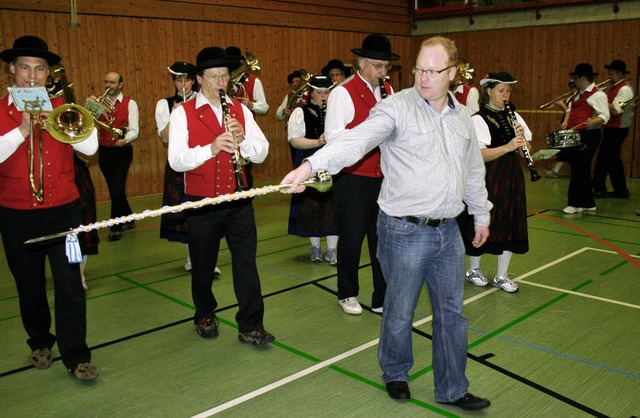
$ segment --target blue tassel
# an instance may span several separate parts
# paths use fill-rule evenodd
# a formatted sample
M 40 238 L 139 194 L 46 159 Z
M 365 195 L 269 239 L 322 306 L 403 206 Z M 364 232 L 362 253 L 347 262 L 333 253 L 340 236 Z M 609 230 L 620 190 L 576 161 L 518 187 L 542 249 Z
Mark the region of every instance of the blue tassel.
M 77 264 L 82 262 L 82 255 L 80 247 L 76 233 L 66 235 L 66 240 L 65 249 L 68 260 L 70 264 Z

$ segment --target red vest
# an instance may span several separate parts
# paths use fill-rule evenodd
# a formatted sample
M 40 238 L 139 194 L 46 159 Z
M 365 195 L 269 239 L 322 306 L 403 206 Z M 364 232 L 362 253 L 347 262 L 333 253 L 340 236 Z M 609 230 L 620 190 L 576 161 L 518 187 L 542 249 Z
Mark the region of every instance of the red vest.
M 569 129 L 593 117 L 594 109 L 587 103 L 587 99 L 599 90 L 595 86 L 590 93 L 586 91 L 582 92 L 581 97 L 576 101 L 575 99 L 571 104 L 571 109 L 568 120 L 567 125 Z M 587 129 L 587 126 L 581 125 L 576 128 L 578 130 L 583 130 Z
M 621 124 L 622 120 L 622 116 L 624 112 L 618 115 L 617 116 L 614 112 L 610 112 L 610 118 L 606 126 L 608 128 L 619 128 Z M 627 85 L 626 79 L 622 81 L 615 85 L 613 87 L 607 94 L 609 103 L 613 103 L 614 100 L 619 91 L 622 87 Z
M 362 123 L 369 115 L 370 111 L 377 103 L 376 99 L 364 80 L 360 76 L 356 75 L 352 80 L 343 85 L 348 92 L 354 105 L 355 113 L 353 120 L 345 126 L 348 130 Z M 349 167 L 343 169 L 343 171 L 349 173 L 367 177 L 379 178 L 383 176 L 380 166 L 380 151 L 377 147 L 362 158 L 359 162 Z M 390 94 L 392 90 L 389 84 L 385 82 L 385 89 Z
M 185 191 L 188 195 L 207 197 L 212 197 L 235 192 L 236 184 L 231 154 L 221 151 L 216 157 L 210 159 L 200 166 L 184 173 L 185 177 Z M 215 114 L 209 105 L 205 105 L 198 108 L 195 107 L 196 100 L 190 100 L 182 105 L 186 114 L 189 136 L 188 143 L 189 147 L 202 146 L 208 146 L 221 134 L 225 132 L 224 125 L 220 125 Z M 232 101 L 228 104 L 231 118 L 237 119 L 245 127 L 244 114 L 240 103 Z M 242 175 L 246 185 L 246 170 Z
M 461 104 L 466 105 L 467 99 L 469 92 L 473 87 L 473 86 L 469 84 L 467 85 L 463 85 L 463 90 L 460 94 L 459 92 L 454 93 L 455 98 L 461 103 Z
M 9 158 L 0 164 L 0 206 L 15 209 L 40 209 L 64 205 L 78 199 L 79 195 L 75 182 L 74 162 L 73 157 L 74 151 L 71 145 L 62 143 L 52 138 L 48 131 L 43 131 L 43 169 L 44 197 L 43 202 L 38 202 L 32 192 L 29 176 L 30 158 L 28 137 Z M 0 135 L 4 135 L 21 125 L 22 113 L 17 110 L 14 104 L 8 105 L 8 95 L 0 100 Z M 37 123 L 34 128 L 34 176 L 36 188 L 39 189 L 39 160 L 38 141 L 40 128 Z M 64 98 L 60 97 L 52 100 L 53 108 L 58 107 L 64 104 Z
M 116 114 L 114 122 L 109 125 L 114 128 L 118 128 L 127 127 L 129 123 L 129 119 L 128 106 L 130 101 L 130 97 L 123 96 L 122 102 L 116 101 L 114 106 Z M 100 146 L 114 147 L 116 141 L 112 134 L 100 127 L 98 127 L 98 138 Z M 100 115 L 99 120 L 106 123 L 106 116 Z M 127 146 L 131 146 L 131 143 L 124 145 Z

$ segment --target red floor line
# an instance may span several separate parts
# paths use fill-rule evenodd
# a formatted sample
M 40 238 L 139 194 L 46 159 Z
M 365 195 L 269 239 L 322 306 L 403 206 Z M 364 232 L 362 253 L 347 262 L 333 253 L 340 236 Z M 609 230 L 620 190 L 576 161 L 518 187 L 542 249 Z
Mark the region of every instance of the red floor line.
M 613 250 L 629 261 L 631 263 L 640 269 L 640 263 L 628 254 L 612 244 L 597 236 L 585 230 L 575 226 L 553 217 L 537 212 L 528 210 L 528 212 L 535 215 L 555 222 L 562 225 L 570 228 L 585 235 L 590 237 Z

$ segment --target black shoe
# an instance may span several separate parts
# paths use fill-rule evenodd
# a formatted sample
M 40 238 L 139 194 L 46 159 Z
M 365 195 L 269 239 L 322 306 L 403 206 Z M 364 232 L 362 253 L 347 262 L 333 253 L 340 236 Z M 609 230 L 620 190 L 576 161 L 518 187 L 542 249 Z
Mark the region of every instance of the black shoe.
M 469 393 L 465 393 L 464 395 L 455 401 L 451 402 L 438 402 L 444 404 L 457 406 L 465 410 L 478 410 L 483 409 L 491 405 L 490 401 L 486 399 L 477 397 Z
M 135 228 L 136 228 L 136 223 L 135 221 L 131 221 L 126 223 L 125 223 L 123 227 L 123 231 L 131 230 Z
M 121 231 L 111 231 L 108 236 L 108 240 L 111 241 L 117 241 L 121 239 L 123 234 L 123 232 Z
M 606 191 L 594 191 L 593 194 L 594 199 L 606 198 L 610 196 L 610 195 L 611 194 Z
M 249 343 L 255 345 L 263 345 L 271 342 L 275 340 L 275 337 L 267 331 L 263 329 L 256 330 L 245 332 L 239 332 L 238 337 L 239 341 L 245 343 Z
M 625 199 L 630 197 L 630 194 L 628 190 L 627 191 L 621 192 L 612 192 L 608 193 L 608 197 L 617 198 L 621 198 Z
M 199 335 L 204 338 L 212 338 L 217 337 L 219 333 L 218 329 L 219 325 L 219 322 L 215 315 L 209 315 L 199 319 L 196 326 L 196 330 Z
M 394 399 L 403 400 L 410 400 L 411 396 L 409 388 L 408 383 L 404 381 L 391 381 L 386 384 L 387 391 L 389 396 Z

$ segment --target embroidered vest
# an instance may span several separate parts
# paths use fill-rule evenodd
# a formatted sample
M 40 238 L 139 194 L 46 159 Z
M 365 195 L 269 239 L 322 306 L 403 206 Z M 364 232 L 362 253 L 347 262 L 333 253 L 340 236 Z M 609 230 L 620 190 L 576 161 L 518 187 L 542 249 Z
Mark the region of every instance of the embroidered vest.
M 348 92 L 354 105 L 355 113 L 354 118 L 350 123 L 345 126 L 348 130 L 362 123 L 369 115 L 370 111 L 377 103 L 376 99 L 364 80 L 360 77 L 356 75 L 352 80 L 343 85 Z M 377 178 L 382 177 L 382 172 L 380 166 L 380 151 L 377 147 L 362 158 L 359 162 L 349 167 L 343 169 L 344 172 L 369 177 Z M 392 90 L 390 85 L 385 82 L 385 89 L 390 94 Z
M 127 127 L 129 123 L 128 120 L 128 106 L 130 101 L 130 97 L 123 96 L 122 102 L 116 101 L 115 106 L 114 104 L 116 114 L 115 119 L 110 125 L 113 128 L 120 128 Z M 110 147 L 114 147 L 116 141 L 113 135 L 100 127 L 97 127 L 99 136 L 98 135 L 99 145 L 101 146 Z M 106 117 L 102 114 L 98 119 L 101 121 L 106 123 Z M 127 144 L 124 146 L 131 146 L 131 144 Z
M 52 138 L 48 131 L 43 131 L 43 170 L 44 198 L 42 202 L 38 202 L 32 192 L 29 176 L 30 159 L 29 138 L 24 141 L 10 157 L 0 164 L 0 206 L 15 209 L 39 209 L 59 206 L 72 202 L 80 197 L 75 182 L 75 176 L 73 156 L 74 152 L 71 145 L 62 143 Z M 8 95 L 0 100 L 0 135 L 4 135 L 19 126 L 22 120 L 22 112 L 18 111 L 14 104 L 8 105 Z M 40 189 L 39 172 L 40 163 L 39 159 L 38 142 L 40 128 L 37 123 L 34 128 L 34 175 L 36 188 Z M 60 97 L 52 100 L 53 108 L 59 107 L 64 103 L 64 99 Z
M 593 116 L 594 110 L 587 102 L 587 99 L 596 92 L 599 90 L 594 87 L 591 92 L 584 91 L 579 99 L 572 102 L 567 126 L 571 128 L 585 121 Z M 576 128 L 578 130 L 584 130 L 588 128 L 584 125 L 581 125 Z M 599 129 L 600 125 L 589 127 L 589 129 Z
M 221 151 L 216 157 L 210 159 L 200 166 L 184 173 L 185 181 L 185 192 L 190 195 L 206 197 L 212 197 L 235 192 L 236 184 L 231 154 Z M 208 104 L 197 108 L 195 106 L 197 100 L 191 100 L 182 105 L 186 114 L 189 136 L 188 145 L 192 148 L 196 146 L 208 146 L 221 134 L 225 132 L 224 124 L 219 123 L 214 112 Z M 245 125 L 244 114 L 240 103 L 232 100 L 228 105 L 230 113 L 230 117 L 238 120 L 244 129 Z M 242 175 L 247 185 L 246 171 Z

